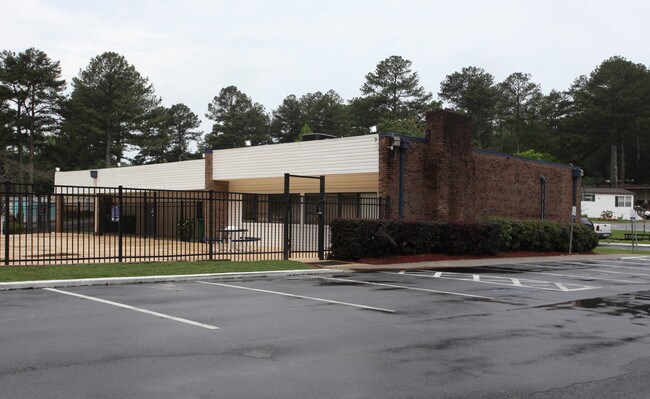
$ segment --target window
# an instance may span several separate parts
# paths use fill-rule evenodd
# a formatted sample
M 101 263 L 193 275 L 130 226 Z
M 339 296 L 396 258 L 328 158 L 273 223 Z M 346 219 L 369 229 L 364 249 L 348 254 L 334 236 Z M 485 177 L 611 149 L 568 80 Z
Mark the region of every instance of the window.
M 583 196 L 582 201 L 591 202 L 595 202 L 595 194 L 583 194 Z
M 257 222 L 261 223 L 270 222 L 283 222 L 284 218 L 284 194 L 278 194 L 260 195 L 256 194 L 244 194 L 243 199 L 242 220 L 245 222 Z M 300 205 L 299 196 L 291 195 L 292 211 L 294 215 L 300 215 Z M 300 223 L 299 216 L 296 220 L 292 220 L 292 223 Z
M 631 207 L 632 205 L 632 196 L 618 195 L 616 196 L 615 197 L 615 206 L 618 207 Z
M 339 194 L 327 194 L 325 198 L 324 211 L 324 223 L 329 224 L 334 218 L 357 218 L 361 217 L 368 218 L 378 218 L 378 200 L 376 194 L 372 193 L 343 193 Z M 319 202 L 319 194 L 305 194 L 304 221 L 305 224 L 318 224 L 318 219 L 317 213 Z

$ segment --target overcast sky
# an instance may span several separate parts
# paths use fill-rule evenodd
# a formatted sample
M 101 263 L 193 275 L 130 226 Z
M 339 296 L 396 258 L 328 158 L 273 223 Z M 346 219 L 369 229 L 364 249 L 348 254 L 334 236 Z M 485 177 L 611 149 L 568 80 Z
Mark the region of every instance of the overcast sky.
M 392 55 L 399 55 L 412 61 L 412 68 L 419 73 L 421 84 L 435 96 L 444 77 L 467 66 L 480 66 L 500 81 L 513 72 L 530 73 L 546 94 L 552 89 L 566 90 L 576 77 L 589 73 L 609 56 L 619 55 L 637 63 L 650 64 L 649 28 L 650 0 L 603 1 L 483 0 L 391 0 L 338 0 L 314 1 L 282 0 L 184 1 L 104 0 L 0 0 L 0 50 L 23 51 L 31 46 L 44 51 L 54 60 L 61 62 L 63 76 L 68 82 L 89 64 L 90 59 L 106 51 L 114 51 L 124 56 L 144 76 L 148 77 L 166 107 L 183 102 L 203 119 L 209 102 L 225 86 L 234 85 L 271 112 L 290 94 L 300 96 L 309 92 L 334 90 L 347 100 L 359 95 L 365 76 L 382 60 Z M 207 132 L 212 126 L 204 121 L 202 129 Z

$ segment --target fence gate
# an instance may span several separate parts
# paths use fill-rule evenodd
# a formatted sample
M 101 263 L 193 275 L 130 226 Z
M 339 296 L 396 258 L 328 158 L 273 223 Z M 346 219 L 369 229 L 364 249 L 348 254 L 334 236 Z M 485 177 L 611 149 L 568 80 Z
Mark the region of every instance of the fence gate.
M 283 259 L 288 260 L 292 255 L 292 253 L 317 253 L 320 260 L 324 260 L 325 240 L 324 214 L 325 206 L 325 176 L 308 176 L 292 175 L 285 172 L 284 179 L 284 232 Z M 301 197 L 292 198 L 290 188 L 291 178 L 308 179 L 315 179 L 319 180 L 319 195 L 317 204 L 311 212 L 315 212 L 317 219 L 317 231 L 315 237 L 308 227 L 293 222 L 296 217 L 300 218 L 301 209 L 305 209 L 305 213 L 310 212 L 309 205 L 305 196 Z

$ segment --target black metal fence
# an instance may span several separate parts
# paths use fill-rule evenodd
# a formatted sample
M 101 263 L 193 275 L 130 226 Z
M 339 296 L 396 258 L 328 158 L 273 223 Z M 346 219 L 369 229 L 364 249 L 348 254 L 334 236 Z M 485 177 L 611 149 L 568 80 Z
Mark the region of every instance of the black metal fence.
M 111 187 L 43 186 L 5 183 L 1 187 L 2 215 L 1 265 L 27 265 L 180 260 L 257 260 L 292 258 L 313 258 L 318 256 L 318 222 L 322 218 L 324 225 L 325 256 L 329 250 L 329 221 L 335 218 L 382 218 L 388 214 L 388 202 L 371 194 L 327 194 L 322 204 L 318 194 L 292 195 L 288 199 L 282 194 L 247 194 L 207 191 L 177 191 Z

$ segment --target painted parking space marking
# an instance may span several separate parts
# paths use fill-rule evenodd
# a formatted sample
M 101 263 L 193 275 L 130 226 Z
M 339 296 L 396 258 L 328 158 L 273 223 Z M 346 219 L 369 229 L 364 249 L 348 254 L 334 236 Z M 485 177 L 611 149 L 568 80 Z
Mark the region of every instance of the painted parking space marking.
M 553 276 L 562 277 L 566 277 L 585 280 L 599 280 L 619 283 L 642 284 L 646 282 L 628 280 L 599 277 L 579 275 L 575 275 L 562 273 L 544 272 L 537 272 L 525 270 L 517 269 L 518 272 L 524 272 L 528 274 L 532 274 Z M 484 267 L 484 269 L 489 270 L 493 270 L 504 271 L 504 269 L 495 268 L 489 267 Z M 525 265 L 546 267 L 546 265 L 536 264 L 529 264 L 531 263 Z M 596 288 L 602 288 L 600 287 L 593 287 Z
M 495 300 L 495 298 L 477 295 L 462 293 L 422 288 L 405 286 L 393 284 L 373 282 L 369 281 L 347 279 L 343 278 L 325 277 L 318 276 L 317 278 L 322 279 L 355 283 L 362 285 L 371 285 L 380 286 L 425 292 L 443 294 L 467 297 L 480 299 L 491 300 Z M 387 274 L 404 275 L 410 275 L 407 273 L 404 274 L 396 273 L 382 272 Z
M 581 291 L 593 289 L 601 287 L 588 286 L 577 284 L 561 283 L 539 280 L 514 278 L 498 276 L 448 272 L 437 272 L 434 274 L 423 272 L 408 272 L 406 276 L 415 276 L 420 277 L 445 279 L 499 285 L 554 291 L 561 291 L 566 292 L 577 291 Z M 388 274 L 394 274 L 396 273 L 386 272 Z
M 219 329 L 219 327 L 202 323 L 165 314 L 120 303 L 89 296 L 52 288 L 43 288 L 43 290 L 76 297 L 118 307 L 125 309 L 156 316 L 161 318 L 175 321 L 211 330 Z
M 650 271 L 650 267 L 644 267 L 636 266 L 638 267 L 633 266 L 616 264 L 611 264 L 612 261 L 607 261 L 607 263 L 594 263 L 572 262 L 564 262 L 565 264 L 572 265 L 591 267 L 602 267 L 617 268 L 624 269 L 637 270 Z M 626 262 L 619 262 L 622 263 Z
M 622 266 L 618 265 L 600 264 L 572 262 L 565 262 L 562 264 L 567 265 L 583 266 L 585 267 L 576 268 L 572 270 L 587 271 L 593 271 L 598 273 L 613 274 L 625 274 L 633 276 L 650 276 L 650 274 L 632 271 L 626 272 L 621 271 L 605 270 L 602 268 L 616 268 L 634 270 L 639 270 L 639 268 Z M 542 265 L 545 267 L 555 270 L 565 270 L 567 269 L 560 266 Z M 642 270 L 648 271 L 648 268 L 640 269 Z
M 299 295 L 288 293 L 254 288 L 235 285 L 220 283 L 201 281 L 196 282 L 202 284 L 220 286 L 264 293 L 296 298 L 316 301 L 347 306 L 359 308 L 361 309 L 377 311 L 387 313 L 396 313 L 396 311 L 391 309 L 381 308 L 363 305 L 345 302 L 337 301 L 314 297 Z
M 626 261 L 629 260 L 635 260 L 642 261 L 637 264 L 644 265 L 650 265 L 650 257 L 646 256 L 629 256 L 631 257 L 626 257 L 618 258 Z

